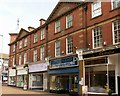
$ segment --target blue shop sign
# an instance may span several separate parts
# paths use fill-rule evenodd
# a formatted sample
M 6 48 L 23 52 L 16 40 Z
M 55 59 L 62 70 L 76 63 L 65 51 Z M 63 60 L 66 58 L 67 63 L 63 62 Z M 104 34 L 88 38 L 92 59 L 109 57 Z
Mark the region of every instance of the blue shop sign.
M 74 56 L 75 57 L 71 56 L 68 56 L 70 57 L 66 57 L 58 59 L 50 60 L 50 68 L 61 68 L 68 67 L 77 66 L 77 64 L 78 58 Z
M 65 74 L 74 73 L 78 73 L 79 71 L 79 69 L 77 68 L 64 68 L 66 69 L 55 70 L 51 70 L 47 73 L 50 74 Z

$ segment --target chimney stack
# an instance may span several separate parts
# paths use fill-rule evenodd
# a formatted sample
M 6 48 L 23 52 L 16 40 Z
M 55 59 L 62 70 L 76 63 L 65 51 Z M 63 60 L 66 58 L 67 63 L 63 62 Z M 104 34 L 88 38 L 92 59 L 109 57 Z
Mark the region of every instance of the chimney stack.
M 33 31 L 35 28 L 30 26 L 28 28 L 29 32 Z
M 41 19 L 39 20 L 40 22 L 40 26 L 44 24 L 45 24 L 46 20 L 45 19 Z
M 11 44 L 14 40 L 15 42 L 16 37 L 17 39 L 18 33 L 9 33 L 10 37 L 10 42 Z

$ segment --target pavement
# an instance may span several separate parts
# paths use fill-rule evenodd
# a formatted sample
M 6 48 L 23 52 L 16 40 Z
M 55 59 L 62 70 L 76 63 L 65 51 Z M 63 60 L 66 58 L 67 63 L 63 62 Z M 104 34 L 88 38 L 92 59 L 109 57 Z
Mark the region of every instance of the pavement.
M 67 94 L 62 94 L 50 93 L 39 90 L 24 90 L 21 88 L 19 88 L 11 86 L 2 86 L 2 96 L 70 96 Z

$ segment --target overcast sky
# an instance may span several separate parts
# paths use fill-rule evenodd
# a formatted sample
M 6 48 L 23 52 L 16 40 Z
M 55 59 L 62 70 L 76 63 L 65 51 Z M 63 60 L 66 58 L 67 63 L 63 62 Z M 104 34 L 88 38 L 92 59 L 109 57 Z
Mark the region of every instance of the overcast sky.
M 19 25 L 20 27 L 25 29 L 29 26 L 31 26 L 37 28 L 39 25 L 39 21 L 41 18 L 46 19 L 47 19 L 50 14 L 58 2 L 60 0 L 0 0 L 0 54 L 1 52 L 4 53 L 9 53 L 9 48 L 8 43 L 9 45 L 10 41 L 9 33 L 15 33 L 17 28 L 17 21 L 19 17 Z M 3 47 L 2 44 L 2 40 L 3 42 Z M 1 35 L 3 35 L 3 39 L 2 37 Z

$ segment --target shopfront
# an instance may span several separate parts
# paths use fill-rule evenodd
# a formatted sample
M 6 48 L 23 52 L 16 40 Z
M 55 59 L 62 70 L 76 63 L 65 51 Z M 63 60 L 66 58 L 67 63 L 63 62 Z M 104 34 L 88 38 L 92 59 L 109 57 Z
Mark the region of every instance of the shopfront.
M 8 77 L 8 85 L 12 86 L 16 86 L 16 69 L 9 68 Z
M 46 91 L 47 89 L 47 69 L 48 63 L 41 63 L 39 64 L 33 64 L 29 65 L 29 89 L 38 89 Z
M 24 66 L 17 66 L 17 87 L 25 87 L 23 86 L 28 84 L 28 68 L 26 66 L 24 69 Z
M 85 71 L 84 75 L 85 81 L 85 86 L 89 87 L 88 88 L 88 94 L 98 94 L 98 95 L 100 94 L 107 95 L 109 89 L 110 90 L 111 90 L 113 95 L 119 94 L 118 93 L 118 88 L 119 84 L 118 83 L 117 76 L 119 75 L 120 71 L 119 72 L 120 64 L 120 59 L 119 61 L 120 55 L 120 49 L 118 48 L 119 49 L 104 50 L 106 51 L 91 53 L 91 55 L 89 54 L 85 54 L 83 55 L 84 61 L 84 67 Z
M 65 57 L 57 59 L 50 60 L 50 68 L 48 73 L 50 76 L 50 92 L 66 93 L 74 93 L 78 94 L 78 90 L 79 74 L 78 76 L 79 72 L 78 63 L 77 59 L 78 60 L 76 56 L 67 56 L 69 57 Z

